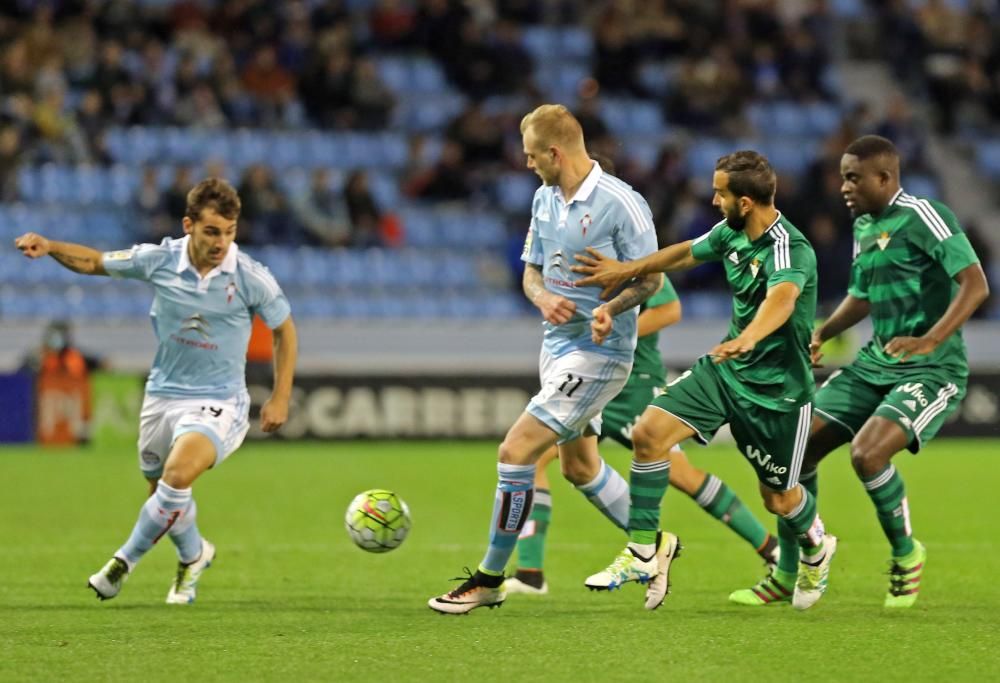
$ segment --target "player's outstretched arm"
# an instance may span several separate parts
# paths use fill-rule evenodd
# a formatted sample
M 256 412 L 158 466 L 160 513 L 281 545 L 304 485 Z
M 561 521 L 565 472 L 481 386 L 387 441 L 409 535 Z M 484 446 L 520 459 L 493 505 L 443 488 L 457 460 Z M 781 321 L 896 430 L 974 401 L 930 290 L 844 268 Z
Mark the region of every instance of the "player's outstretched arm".
M 598 344 L 602 343 L 610 333 L 613 325 L 613 317 L 642 303 L 659 290 L 663 283 L 663 275 L 657 272 L 644 275 L 635 280 L 610 301 L 595 308 L 593 312 L 594 317 L 591 325 L 593 341 Z
M 682 307 L 679 299 L 657 306 L 648 307 L 639 314 L 638 321 L 638 328 L 637 333 L 638 337 L 643 337 L 675 324 L 682 319 Z
M 866 299 L 861 299 L 848 294 L 826 321 L 814 331 L 810 345 L 810 349 L 812 364 L 816 367 L 821 367 L 820 362 L 823 355 L 820 350 L 823 343 L 855 325 L 867 317 L 870 311 L 870 302 Z
M 753 350 L 757 343 L 781 327 L 791 316 L 794 311 L 797 299 L 801 291 L 797 285 L 791 282 L 782 282 L 769 288 L 766 296 L 753 319 L 738 337 L 718 345 L 709 352 L 717 363 L 746 354 Z
M 75 272 L 90 275 L 108 275 L 103 265 L 103 257 L 101 252 L 86 246 L 72 243 L 50 240 L 39 234 L 29 232 L 15 239 L 15 247 L 29 258 L 38 259 L 47 255 L 51 256 L 63 266 Z
M 954 279 L 959 285 L 959 290 L 940 319 L 922 337 L 897 337 L 889 341 L 884 348 L 887 353 L 904 361 L 915 355 L 921 355 L 933 352 L 939 345 L 957 331 L 989 296 L 989 288 L 988 281 L 979 263 L 975 263 L 958 272 Z
M 646 275 L 691 268 L 701 263 L 691 253 L 691 240 L 671 245 L 643 258 L 627 262 L 622 262 L 608 258 L 592 247 L 587 247 L 587 254 L 576 254 L 575 258 L 580 265 L 571 266 L 572 271 L 588 275 L 576 282 L 576 286 L 599 286 L 603 288 L 601 298 L 606 299 L 624 283 L 630 280 Z
M 261 409 L 261 429 L 265 432 L 275 432 L 287 421 L 297 355 L 297 330 L 290 315 L 283 323 L 273 330 L 274 368 L 274 381 L 272 393 Z
M 527 263 L 525 269 L 522 281 L 523 291 L 530 302 L 538 308 L 547 322 L 556 325 L 564 324 L 572 318 L 576 310 L 576 304 L 570 300 L 547 290 L 544 285 L 544 281 L 540 267 L 534 264 Z

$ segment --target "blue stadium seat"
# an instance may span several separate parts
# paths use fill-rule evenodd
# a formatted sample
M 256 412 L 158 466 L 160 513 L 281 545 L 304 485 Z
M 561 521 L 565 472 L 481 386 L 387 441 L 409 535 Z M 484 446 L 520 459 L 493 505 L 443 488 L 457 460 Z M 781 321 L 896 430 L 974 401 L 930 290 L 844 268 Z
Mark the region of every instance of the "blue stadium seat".
M 529 52 L 535 63 L 540 65 L 562 56 L 563 46 L 559 29 L 546 26 L 529 26 L 522 31 L 522 46 Z
M 978 164 L 983 171 L 995 180 L 1000 178 L 1000 138 L 988 141 L 982 141 L 978 143 L 976 147 Z
M 583 27 L 565 27 L 560 30 L 560 45 L 562 56 L 565 58 L 583 61 L 589 60 L 592 56 L 593 52 L 593 40 L 591 31 Z
M 438 225 L 428 210 L 416 208 L 411 208 L 401 211 L 404 232 L 406 243 L 412 246 L 438 246 L 440 242 Z
M 934 199 L 940 199 L 941 195 L 938 184 L 933 177 L 924 174 L 910 173 L 906 173 L 904 180 L 904 184 L 906 192 L 919 197 L 926 197 Z
M 525 172 L 508 172 L 498 176 L 494 190 L 499 207 L 502 211 L 513 212 L 526 212 L 530 210 L 531 202 L 535 192 L 540 184 L 538 178 L 533 173 Z
M 800 174 L 804 172 L 815 157 L 817 142 L 811 139 L 801 140 L 792 140 L 780 138 L 770 138 L 761 141 L 752 147 L 758 150 L 767 157 L 777 172 L 788 174 Z

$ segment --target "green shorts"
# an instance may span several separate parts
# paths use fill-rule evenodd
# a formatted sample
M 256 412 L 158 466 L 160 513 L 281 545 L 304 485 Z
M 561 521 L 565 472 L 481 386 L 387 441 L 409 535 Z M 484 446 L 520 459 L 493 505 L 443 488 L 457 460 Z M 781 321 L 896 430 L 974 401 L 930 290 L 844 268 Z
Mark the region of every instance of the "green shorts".
M 845 429 L 853 438 L 870 417 L 877 416 L 890 420 L 899 425 L 909 437 L 908 449 L 915 453 L 935 436 L 948 417 L 959 405 L 966 392 L 967 379 L 931 370 L 923 370 L 886 378 L 884 382 L 874 382 L 863 377 L 853 365 L 848 365 L 832 374 L 816 393 L 815 410 L 818 416 Z
M 634 382 L 630 380 L 623 389 L 604 409 L 602 416 L 602 431 L 601 438 L 611 438 L 631 450 L 633 446 L 632 439 L 632 432 L 637 421 L 655 397 L 663 391 L 663 383 L 656 381 L 638 380 Z
M 653 400 L 652 406 L 672 415 L 694 429 L 696 438 L 706 445 L 721 426 L 728 423 L 738 448 L 754 468 L 761 483 L 774 490 L 787 490 L 797 485 L 807 442 L 811 420 L 811 403 L 806 403 L 787 412 L 770 410 L 739 396 L 722 377 L 711 358 L 703 356 L 694 366 L 668 385 L 665 392 Z

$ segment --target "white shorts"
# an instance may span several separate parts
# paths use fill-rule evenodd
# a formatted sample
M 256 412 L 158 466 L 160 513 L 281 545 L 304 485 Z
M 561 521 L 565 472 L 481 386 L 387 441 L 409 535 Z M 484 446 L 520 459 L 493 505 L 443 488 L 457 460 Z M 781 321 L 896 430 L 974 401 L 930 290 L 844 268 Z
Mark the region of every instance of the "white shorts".
M 157 478 L 161 476 L 165 462 L 176 439 L 187 432 L 197 432 L 205 435 L 214 443 L 216 450 L 215 466 L 220 463 L 241 445 L 249 429 L 249 415 L 250 399 L 248 393 L 244 392 L 232 398 L 223 400 L 206 398 L 179 399 L 145 395 L 141 411 L 138 447 L 140 468 L 147 478 Z
M 589 426 L 596 435 L 601 433 L 601 414 L 606 405 L 622 391 L 631 371 L 632 363 L 594 352 L 574 351 L 555 358 L 543 348 L 539 360 L 541 390 L 528 402 L 527 412 L 539 419 L 559 435 L 559 443 L 564 443 L 583 436 Z

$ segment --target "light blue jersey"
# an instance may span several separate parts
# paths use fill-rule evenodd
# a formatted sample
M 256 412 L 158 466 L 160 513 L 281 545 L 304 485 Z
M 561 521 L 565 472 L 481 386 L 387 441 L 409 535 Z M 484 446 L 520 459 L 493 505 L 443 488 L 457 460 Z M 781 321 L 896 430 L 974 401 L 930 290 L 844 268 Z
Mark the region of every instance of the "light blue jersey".
M 253 315 L 257 313 L 272 330 L 290 316 L 290 306 L 275 279 L 264 266 L 242 253 L 234 242 L 221 264 L 202 278 L 188 260 L 189 236 L 179 239 L 165 238 L 160 245 L 142 244 L 125 251 L 106 252 L 103 256 L 104 269 L 112 276 L 148 281 L 154 286 L 155 296 L 151 311 L 152 324 L 158 340 L 158 348 L 146 386 L 147 394 L 166 397 L 227 399 L 245 391 L 245 360 Z
M 522 261 L 542 267 L 545 288 L 576 303 L 576 313 L 570 321 L 559 326 L 545 322 L 544 346 L 552 356 L 557 357 L 574 350 L 592 351 L 631 361 L 636 344 L 638 307 L 614 317 L 613 330 L 602 345 L 593 344 L 591 337 L 592 310 L 601 304 L 599 287 L 576 288 L 574 282 L 586 276 L 571 271 L 575 254 L 584 253 L 587 246 L 593 247 L 606 256 L 621 261 L 632 261 L 657 251 L 657 242 L 650 209 L 645 200 L 626 183 L 603 171 L 596 162 L 571 201 L 566 202 L 558 186 L 541 186 L 534 195 L 530 228 L 524 246 Z

